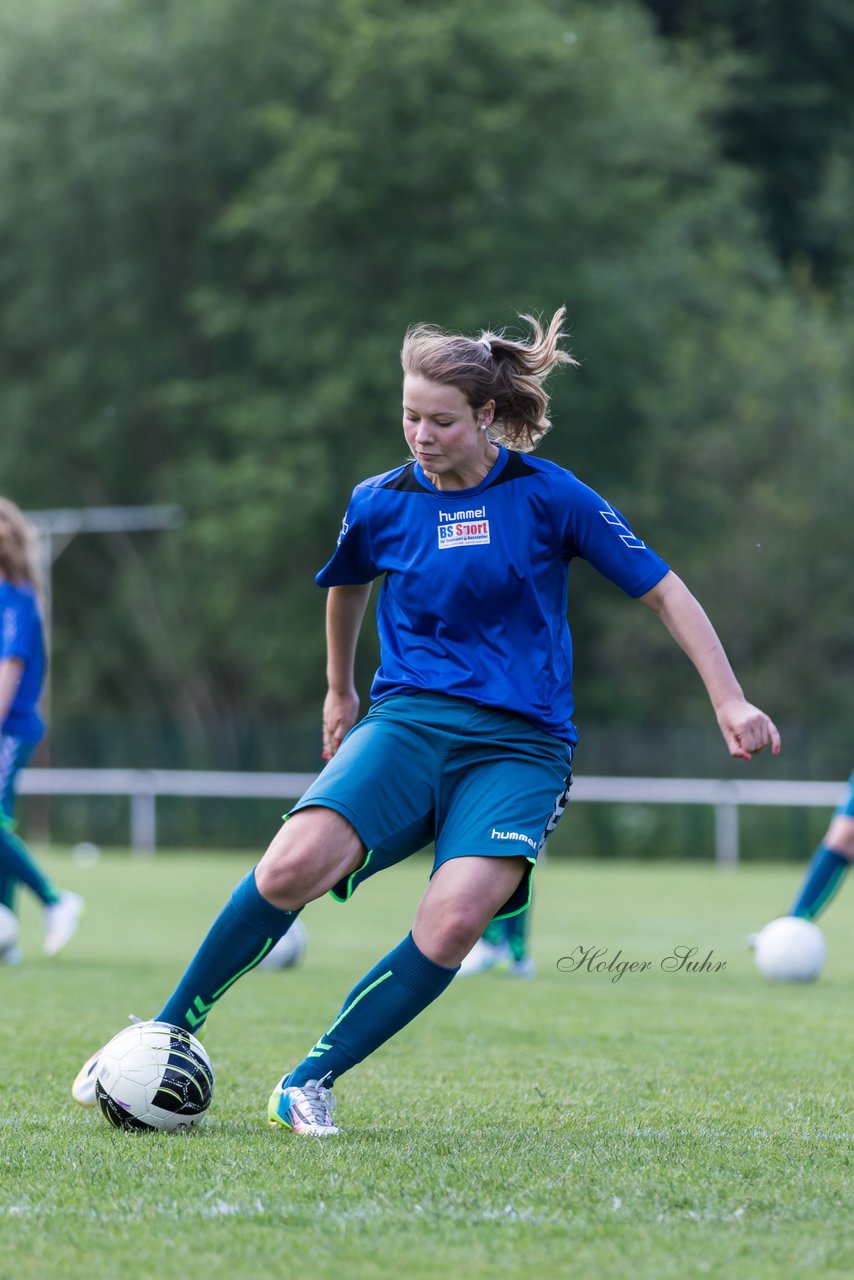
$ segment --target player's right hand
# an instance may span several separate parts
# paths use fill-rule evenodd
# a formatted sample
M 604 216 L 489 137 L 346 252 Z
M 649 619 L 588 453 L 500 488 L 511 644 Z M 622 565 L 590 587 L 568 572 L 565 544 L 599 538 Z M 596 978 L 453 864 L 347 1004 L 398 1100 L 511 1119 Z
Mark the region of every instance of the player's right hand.
M 323 713 L 323 748 L 322 759 L 329 761 L 337 752 L 343 739 L 358 719 L 360 700 L 354 688 L 342 694 L 329 688 L 324 702 Z
M 781 740 L 779 732 L 773 721 L 763 711 L 742 699 L 730 699 L 717 709 L 718 724 L 731 755 L 737 758 L 748 759 L 769 747 L 775 755 L 780 753 Z

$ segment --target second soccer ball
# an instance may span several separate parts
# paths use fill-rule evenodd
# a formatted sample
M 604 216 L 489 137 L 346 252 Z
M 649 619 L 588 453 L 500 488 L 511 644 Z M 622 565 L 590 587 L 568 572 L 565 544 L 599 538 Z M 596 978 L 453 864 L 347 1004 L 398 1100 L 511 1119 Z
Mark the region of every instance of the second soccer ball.
M 825 965 L 826 949 L 824 938 L 818 926 L 803 918 L 787 916 L 773 920 L 758 933 L 754 945 L 754 957 L 758 968 L 765 977 L 775 981 L 792 982 L 815 981 Z

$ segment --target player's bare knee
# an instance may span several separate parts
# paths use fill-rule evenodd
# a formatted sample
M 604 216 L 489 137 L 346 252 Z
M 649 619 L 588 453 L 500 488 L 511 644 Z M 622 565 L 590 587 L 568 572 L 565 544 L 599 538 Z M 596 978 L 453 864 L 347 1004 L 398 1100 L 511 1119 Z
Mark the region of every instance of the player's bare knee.
M 270 856 L 266 854 L 256 868 L 255 877 L 258 890 L 267 900 L 284 909 L 297 909 L 321 894 L 325 890 L 317 888 L 318 870 L 315 862 L 311 857 L 310 850 L 277 851 Z
M 854 819 L 844 815 L 840 815 L 832 820 L 824 841 L 826 846 L 850 860 L 854 860 Z
M 349 823 L 337 813 L 317 807 L 297 811 L 279 831 L 256 868 L 255 877 L 259 892 L 272 903 L 284 909 L 296 909 L 321 896 L 341 878 L 356 868 L 364 857 L 364 848 Z
M 482 918 L 482 913 L 465 903 L 448 905 L 440 914 L 432 914 L 429 919 L 417 920 L 413 933 L 416 943 L 425 954 L 436 963 L 449 967 L 455 968 L 470 951 L 480 936 L 486 923 Z

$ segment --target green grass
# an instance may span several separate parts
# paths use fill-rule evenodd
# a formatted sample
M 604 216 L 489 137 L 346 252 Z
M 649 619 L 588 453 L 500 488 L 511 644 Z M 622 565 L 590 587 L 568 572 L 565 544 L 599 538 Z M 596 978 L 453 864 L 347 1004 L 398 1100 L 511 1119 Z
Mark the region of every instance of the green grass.
M 428 869 L 419 859 L 365 886 L 345 908 L 324 899 L 305 914 L 311 946 L 300 970 L 249 974 L 213 1014 L 206 1042 L 218 1076 L 207 1128 L 192 1136 L 122 1134 L 71 1102 L 67 1089 L 81 1061 L 134 1013 L 154 1013 L 247 861 L 243 856 L 168 855 L 142 861 L 117 852 L 87 870 L 59 853 L 44 859 L 61 882 L 83 893 L 89 906 L 77 939 L 53 962 L 41 958 L 39 921 L 31 901 L 23 905 L 24 965 L 0 968 L 0 1274 L 1 1280 L 280 1277 L 434 1280 L 509 1277 L 850 1277 L 854 1270 L 852 1071 L 854 948 L 845 896 L 825 917 L 830 962 L 818 985 L 782 988 L 762 981 L 744 947 L 744 935 L 788 904 L 798 869 L 748 866 L 732 874 L 698 866 L 548 862 L 538 874 L 533 942 L 540 973 L 529 983 L 491 974 L 457 982 L 434 1008 L 339 1084 L 342 1136 L 322 1144 L 267 1130 L 263 1112 L 271 1085 L 331 1021 L 354 980 L 405 933 Z M 613 983 L 607 973 L 559 973 L 555 963 L 579 944 L 603 946 L 653 966 Z M 718 973 L 663 973 L 658 964 L 676 945 L 694 945 L 727 965 Z

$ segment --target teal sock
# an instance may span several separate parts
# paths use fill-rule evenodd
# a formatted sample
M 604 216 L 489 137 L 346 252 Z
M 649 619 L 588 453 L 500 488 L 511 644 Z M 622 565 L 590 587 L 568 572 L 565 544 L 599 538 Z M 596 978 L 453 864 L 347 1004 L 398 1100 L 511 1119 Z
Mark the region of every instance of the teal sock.
M 492 919 L 483 932 L 482 939 L 490 945 L 495 947 L 500 946 L 505 942 L 506 938 L 505 921 Z
M 14 889 L 11 882 L 18 881 L 29 887 L 45 906 L 51 906 L 60 900 L 61 892 L 40 870 L 24 842 L 14 832 L 12 822 L 0 813 L 0 867 L 4 880 L 4 903 L 7 896 L 13 901 Z
M 272 947 L 287 931 L 299 914 L 299 910 L 282 910 L 267 901 L 257 889 L 253 869 L 238 885 L 212 926 L 174 992 L 156 1018 L 190 1031 L 197 1031 L 204 1023 L 211 1008 L 241 976 L 258 965 Z
M 402 942 L 366 974 L 348 996 L 337 1019 L 304 1059 L 287 1077 L 286 1084 L 301 1085 L 310 1080 L 322 1080 L 329 1085 L 340 1075 L 365 1058 L 410 1022 L 446 989 L 458 970 L 438 965 L 423 954 L 416 945 L 410 933 Z
M 14 913 L 16 912 L 16 893 L 18 882 L 14 877 L 8 875 L 0 865 L 0 904 Z
M 827 906 L 838 890 L 849 866 L 849 859 L 822 844 L 817 849 L 809 865 L 799 893 L 791 909 L 790 914 L 812 920 L 818 916 Z
M 530 905 L 523 910 L 503 920 L 505 939 L 509 947 L 514 962 L 518 962 L 526 957 L 527 951 Z

